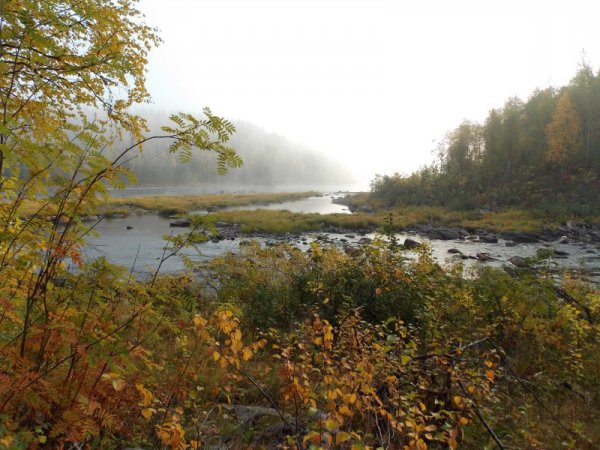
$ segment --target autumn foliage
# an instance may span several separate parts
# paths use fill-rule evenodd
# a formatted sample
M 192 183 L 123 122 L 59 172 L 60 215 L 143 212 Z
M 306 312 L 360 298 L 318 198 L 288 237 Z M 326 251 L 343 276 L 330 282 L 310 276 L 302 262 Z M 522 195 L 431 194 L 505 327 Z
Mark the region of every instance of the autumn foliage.
M 107 449 L 131 446 L 172 449 L 228 448 L 482 448 L 494 445 L 527 448 L 592 448 L 599 444 L 600 353 L 598 344 L 600 297 L 596 289 L 570 278 L 559 282 L 532 267 L 517 272 L 491 268 L 463 274 L 463 267 L 441 268 L 425 248 L 410 258 L 392 242 L 380 240 L 350 252 L 316 245 L 307 253 L 286 245 L 265 249 L 254 242 L 185 274 L 164 275 L 158 270 L 147 279 L 136 279 L 129 268 L 115 266 L 104 259 L 86 260 L 82 250 L 97 221 L 89 216 L 111 187 L 121 187 L 131 176 L 122 163 L 150 139 L 170 139 L 171 149 L 187 161 L 195 148 L 215 154 L 218 172 L 242 163 L 226 142 L 234 130 L 230 123 L 206 110 L 202 118 L 177 113 L 160 136 L 147 136 L 143 119 L 128 112 L 132 103 L 148 100 L 143 77 L 147 51 L 159 41 L 153 29 L 146 26 L 131 1 L 106 2 L 65 0 L 29 1 L 8 0 L 0 3 L 2 30 L 0 37 L 0 289 L 0 449 L 73 448 Z M 184 233 L 166 242 L 165 259 L 197 241 Z M 132 142 L 122 147 L 124 135 Z

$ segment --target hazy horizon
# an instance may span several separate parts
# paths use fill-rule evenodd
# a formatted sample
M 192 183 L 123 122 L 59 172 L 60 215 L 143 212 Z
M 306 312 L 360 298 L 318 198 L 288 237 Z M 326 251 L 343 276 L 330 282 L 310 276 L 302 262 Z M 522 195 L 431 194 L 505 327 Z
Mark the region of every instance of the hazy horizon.
M 433 160 L 432 153 L 445 134 L 466 119 L 482 122 L 490 109 L 501 107 L 510 97 L 517 96 L 525 100 L 535 89 L 568 84 L 584 57 L 595 70 L 600 62 L 600 29 L 594 24 L 600 5 L 590 2 L 504 2 L 500 5 L 473 1 L 446 2 L 435 0 L 410 4 L 385 0 L 307 1 L 176 0 L 168 3 L 156 0 L 142 0 L 139 5 L 149 25 L 158 27 L 164 43 L 150 54 L 146 81 L 156 109 L 199 111 L 205 106 L 231 120 L 250 122 L 343 162 L 363 185 L 377 174 L 408 173 Z

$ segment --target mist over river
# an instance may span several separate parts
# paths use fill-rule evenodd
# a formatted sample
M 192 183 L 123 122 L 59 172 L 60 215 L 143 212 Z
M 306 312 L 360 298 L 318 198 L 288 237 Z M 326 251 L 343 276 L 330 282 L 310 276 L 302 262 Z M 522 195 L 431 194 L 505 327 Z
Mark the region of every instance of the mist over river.
M 172 234 L 186 233 L 187 229 L 169 226 L 173 220 L 153 214 L 133 215 L 125 217 L 103 219 L 95 228 L 97 236 L 91 238 L 85 252 L 86 258 L 106 257 L 109 261 L 128 267 L 138 276 L 143 277 L 154 272 L 165 253 L 163 237 Z M 592 245 L 580 242 L 507 245 L 507 241 L 500 239 L 497 244 L 470 240 L 432 240 L 413 234 L 401 233 L 396 236 L 400 243 L 409 238 L 428 243 L 435 259 L 441 263 L 451 264 L 461 259 L 447 251 L 454 249 L 471 258 L 463 260 L 467 267 L 477 263 L 473 256 L 479 253 L 486 253 L 493 259 L 484 264 L 498 267 L 508 263 L 512 256 L 531 257 L 541 248 L 551 248 L 567 254 L 551 261 L 559 267 L 575 270 L 585 269 L 594 282 L 600 282 L 600 250 Z M 312 232 L 308 233 L 291 233 L 283 235 L 258 235 L 198 244 L 199 253 L 191 249 L 186 249 L 181 253 L 197 262 L 206 261 L 230 251 L 238 252 L 242 241 L 253 239 L 264 245 L 271 245 L 278 242 L 287 242 L 305 251 L 313 241 L 342 246 L 356 246 L 375 238 L 375 233 L 333 233 Z M 297 212 L 326 214 L 331 213 L 350 213 L 346 207 L 332 201 L 344 196 L 344 192 L 336 191 L 304 199 L 271 204 L 227 208 L 232 209 L 276 209 Z M 164 273 L 172 273 L 185 270 L 179 255 L 165 261 L 160 269 Z M 171 191 L 161 188 L 161 194 L 184 194 L 179 187 Z M 141 195 L 140 190 L 127 190 L 124 194 Z M 407 251 L 407 256 L 414 255 Z

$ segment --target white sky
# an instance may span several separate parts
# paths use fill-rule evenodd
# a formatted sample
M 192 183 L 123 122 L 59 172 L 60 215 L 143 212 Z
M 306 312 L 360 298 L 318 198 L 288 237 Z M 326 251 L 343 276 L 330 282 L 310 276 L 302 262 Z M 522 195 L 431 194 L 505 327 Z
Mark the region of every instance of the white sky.
M 246 120 L 319 150 L 345 163 L 361 181 L 368 181 L 377 173 L 408 173 L 431 161 L 436 142 L 464 119 L 483 121 L 490 108 L 501 106 L 511 95 L 526 99 L 534 89 L 567 84 L 577 70 L 583 50 L 595 70 L 600 63 L 600 2 L 595 0 L 543 1 L 429 0 L 421 1 L 379 0 L 142 0 L 139 5 L 148 24 L 158 27 L 164 43 L 149 56 L 148 87 L 159 109 L 199 111 L 207 105 L 217 114 L 232 119 Z

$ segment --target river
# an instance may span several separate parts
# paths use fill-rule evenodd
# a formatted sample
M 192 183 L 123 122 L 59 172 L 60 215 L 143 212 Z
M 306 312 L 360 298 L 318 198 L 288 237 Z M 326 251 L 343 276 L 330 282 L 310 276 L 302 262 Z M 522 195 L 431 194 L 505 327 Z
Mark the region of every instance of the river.
M 130 268 L 140 277 L 155 271 L 160 261 L 165 255 L 163 236 L 185 232 L 186 229 L 169 227 L 172 219 L 164 218 L 154 214 L 144 214 L 102 220 L 95 228 L 97 235 L 90 239 L 85 251 L 86 258 L 105 257 L 110 261 Z M 498 243 L 485 243 L 468 240 L 431 240 L 412 234 L 397 234 L 400 243 L 409 237 L 429 244 L 434 258 L 440 263 L 451 264 L 459 259 L 447 251 L 451 249 L 458 249 L 463 255 L 473 256 L 479 253 L 486 253 L 494 259 L 484 264 L 495 266 L 503 266 L 513 256 L 529 257 L 535 255 L 539 248 L 551 248 L 569 253 L 564 258 L 552 260 L 559 267 L 571 270 L 584 269 L 591 274 L 592 281 L 600 283 L 600 249 L 590 244 L 580 243 L 563 244 L 559 243 L 523 244 L 508 247 L 506 241 L 500 239 Z M 349 213 L 346 207 L 332 202 L 336 198 L 345 195 L 340 191 L 303 199 L 267 205 L 238 207 L 234 209 L 286 209 L 294 212 L 315 213 Z M 308 249 L 311 243 L 316 240 L 329 242 L 339 245 L 359 245 L 361 240 L 375 238 L 373 234 L 360 235 L 355 234 L 318 233 L 314 232 L 277 237 L 275 236 L 254 238 L 265 245 L 276 242 L 287 241 L 303 250 Z M 198 245 L 199 253 L 190 249 L 185 250 L 184 254 L 197 262 L 206 261 L 230 251 L 237 252 L 242 239 L 208 242 Z M 183 270 L 184 266 L 179 257 L 175 256 L 166 260 L 161 268 L 163 273 L 171 273 Z M 464 263 L 468 266 L 475 264 L 475 259 L 466 259 Z

